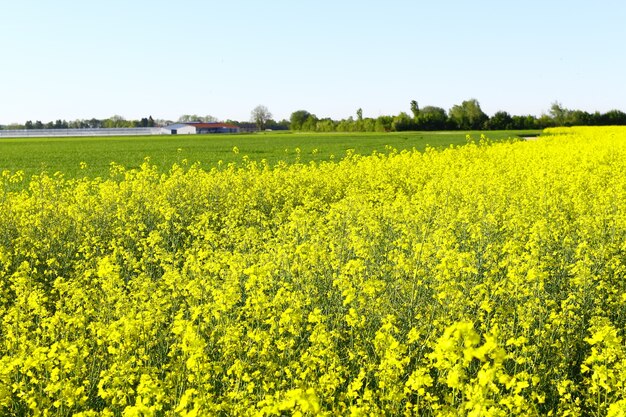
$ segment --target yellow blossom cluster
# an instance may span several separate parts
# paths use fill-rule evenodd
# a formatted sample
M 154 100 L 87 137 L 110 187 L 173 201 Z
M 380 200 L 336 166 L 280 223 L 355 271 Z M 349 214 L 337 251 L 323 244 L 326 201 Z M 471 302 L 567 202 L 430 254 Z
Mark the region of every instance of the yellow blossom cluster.
M 391 152 L 366 156 L 349 155 L 337 162 L 269 166 L 247 160 L 206 171 L 196 166 L 177 166 L 162 174 L 147 161 L 138 170 L 112 165 L 110 178 L 66 179 L 60 174 L 24 178 L 20 173 L 3 172 L 0 181 L 0 415 L 15 416 L 380 416 L 507 416 L 511 415 L 626 416 L 626 128 L 549 129 L 540 140 L 490 144 L 485 139 L 445 150 Z

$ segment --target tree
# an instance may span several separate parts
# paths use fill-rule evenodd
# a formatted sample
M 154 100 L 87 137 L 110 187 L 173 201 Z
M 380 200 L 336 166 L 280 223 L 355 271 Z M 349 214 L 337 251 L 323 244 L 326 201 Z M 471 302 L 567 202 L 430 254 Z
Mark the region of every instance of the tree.
M 104 128 L 124 128 L 133 127 L 134 123 L 131 121 L 126 120 L 125 118 L 119 115 L 114 115 L 108 119 L 102 120 L 102 124 Z
M 376 124 L 376 120 L 372 118 L 364 118 L 361 123 L 361 128 L 362 128 L 364 132 L 374 132 L 375 130 Z
M 504 111 L 498 111 L 485 123 L 485 127 L 492 130 L 504 130 L 513 128 L 513 118 L 508 112 Z
M 551 106 L 549 114 L 552 119 L 557 126 L 563 126 L 568 124 L 569 120 L 568 120 L 571 114 L 570 110 L 562 106 L 563 105 L 556 100 Z
M 272 119 L 269 119 L 266 124 L 266 128 L 273 130 L 289 130 L 289 121 L 287 120 L 276 121 Z
M 419 108 L 418 104 L 416 100 L 412 100 L 410 104 L 410 108 L 414 118 L 416 120 L 418 119 L 420 111 Z
M 405 112 L 401 112 L 401 113 L 394 117 L 392 123 L 392 130 L 397 131 L 404 131 L 415 130 L 415 124 L 413 119 Z
M 599 121 L 599 124 L 606 125 L 626 125 L 626 114 L 619 110 L 611 110 L 603 114 L 598 117 Z
M 69 126 L 67 122 L 67 121 L 58 119 L 54 123 L 53 128 L 56 129 L 67 129 Z
M 387 116 L 381 115 L 376 119 L 375 126 L 375 131 L 378 132 L 386 132 L 391 131 L 392 128 L 393 118 L 392 116 Z
M 301 129 L 304 131 L 316 131 L 318 119 L 315 115 L 312 114 L 308 116 L 306 120 L 303 124 Z
M 554 102 L 551 107 L 549 114 L 553 121 L 553 124 L 557 126 L 569 126 L 592 125 L 600 124 L 596 114 L 591 114 L 587 112 L 579 110 L 571 110 L 564 107 L 558 102 Z
M 446 123 L 448 118 L 445 110 L 442 108 L 434 106 L 425 106 L 420 112 L 418 122 L 418 128 L 426 130 L 442 130 L 446 128 Z
M 336 128 L 335 122 L 331 119 L 330 118 L 326 118 L 318 121 L 316 130 L 319 132 L 334 132 Z
M 195 122 L 213 123 L 218 121 L 218 119 L 211 115 L 201 116 L 195 114 L 189 115 L 190 114 L 186 114 L 179 117 L 178 122 L 182 123 Z
M 449 117 L 452 123 L 456 128 L 464 130 L 475 129 L 481 129 L 489 117 L 484 113 L 480 107 L 480 105 L 476 99 L 471 99 L 462 102 L 461 105 L 456 105 L 451 108 L 449 112 Z
M 354 128 L 355 131 L 362 132 L 364 131 L 363 122 L 363 112 L 362 108 L 358 108 L 356 112 L 357 118 Z
M 91 128 L 102 128 L 104 123 L 102 122 L 104 121 L 94 118 L 93 118 L 88 121 L 88 127 Z
M 307 120 L 312 114 L 305 110 L 299 110 L 292 113 L 290 117 L 290 129 L 296 131 L 302 130 L 302 127 Z
M 519 115 L 513 115 L 511 122 L 511 129 L 538 129 L 539 123 L 536 117 L 532 115 L 521 116 Z
M 585 111 L 579 110 L 574 110 L 569 113 L 567 123 L 572 126 L 590 126 L 594 124 L 594 119 L 593 115 Z
M 542 114 L 537 120 L 537 124 L 538 128 L 543 129 L 549 127 L 555 127 L 556 125 L 554 119 L 550 116 L 546 114 Z
M 336 130 L 340 132 L 347 132 L 354 131 L 355 125 L 354 119 L 351 115 L 348 119 L 342 119 L 338 124 Z
M 252 110 L 251 115 L 251 121 L 255 123 L 257 127 L 261 131 L 265 129 L 265 126 L 268 120 L 272 118 L 272 115 L 266 106 L 262 105 L 258 105 Z

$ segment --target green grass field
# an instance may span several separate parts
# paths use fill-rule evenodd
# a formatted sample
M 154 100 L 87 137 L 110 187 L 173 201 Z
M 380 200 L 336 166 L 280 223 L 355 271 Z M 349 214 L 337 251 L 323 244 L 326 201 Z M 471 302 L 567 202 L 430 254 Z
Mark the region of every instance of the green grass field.
M 67 177 L 85 176 L 94 177 L 107 177 L 111 161 L 129 168 L 138 167 L 147 156 L 153 164 L 165 171 L 175 164 L 186 160 L 189 164 L 199 162 L 206 168 L 216 166 L 220 160 L 225 163 L 240 161 L 246 155 L 250 160 L 259 161 L 265 159 L 271 166 L 280 161 L 295 162 L 300 149 L 300 162 L 319 161 L 343 158 L 349 148 L 359 154 L 368 155 L 375 151 L 385 153 L 387 145 L 399 150 L 415 148 L 422 151 L 426 146 L 441 147 L 466 143 L 466 134 L 479 139 L 481 132 L 402 132 L 398 133 L 349 133 L 315 134 L 297 133 L 272 133 L 237 135 L 150 136 L 114 137 L 24 138 L 10 138 L 0 139 L 0 171 L 9 170 L 13 172 L 22 170 L 27 177 L 44 171 L 50 174 L 61 172 Z M 496 141 L 519 136 L 536 135 L 539 131 L 491 131 L 483 133 L 490 139 Z M 86 164 L 86 168 L 80 169 L 82 161 Z M 233 152 L 234 147 L 239 149 L 238 153 Z

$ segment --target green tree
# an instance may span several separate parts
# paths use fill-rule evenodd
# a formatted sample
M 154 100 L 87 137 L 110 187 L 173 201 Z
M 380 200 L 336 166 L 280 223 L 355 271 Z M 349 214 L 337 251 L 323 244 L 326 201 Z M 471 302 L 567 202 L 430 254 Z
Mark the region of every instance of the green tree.
M 324 118 L 326 119 L 319 120 L 317 123 L 316 131 L 321 132 L 334 132 L 336 129 L 336 124 L 333 120 L 329 118 Z
M 416 100 L 412 100 L 410 104 L 410 108 L 414 118 L 416 121 L 419 117 L 420 112 L 418 104 Z
M 603 114 L 598 117 L 599 123 L 597 124 L 608 125 L 626 125 L 626 113 L 619 110 L 611 110 Z
M 585 111 L 578 110 L 574 110 L 569 113 L 568 118 L 566 124 L 573 126 L 587 126 L 594 125 L 594 119 L 593 115 Z
M 512 115 L 511 129 L 536 129 L 539 127 L 539 123 L 536 117 L 531 115 L 522 116 L 518 115 Z
M 454 127 L 462 130 L 477 129 L 483 128 L 484 123 L 488 120 L 488 116 L 483 112 L 478 101 L 475 99 L 471 99 L 462 102 L 461 105 L 456 105 L 451 108 L 449 112 L 449 119 Z
M 318 120 L 316 116 L 312 114 L 310 114 L 307 118 L 305 122 L 303 124 L 301 130 L 306 131 L 316 131 L 317 127 L 317 124 Z
M 91 128 L 100 128 L 104 127 L 104 121 L 94 118 L 93 118 L 88 121 L 88 127 Z
M 285 120 L 277 121 L 271 119 L 267 121 L 266 125 L 266 129 L 277 130 L 289 130 L 289 121 Z
M 545 114 L 542 114 L 537 120 L 538 129 L 539 128 L 543 129 L 544 128 L 557 126 L 556 125 L 554 118 L 549 115 Z
M 389 116 L 387 116 L 381 115 L 383 116 L 379 116 L 376 120 L 375 127 L 375 131 L 378 132 L 388 132 L 392 130 L 393 117 Z
M 434 106 L 427 106 L 420 110 L 418 121 L 418 129 L 429 130 L 442 130 L 446 128 L 447 119 L 448 119 L 446 112 L 443 108 L 438 107 Z
M 372 118 L 364 118 L 362 122 L 362 128 L 364 132 L 374 132 L 375 130 L 376 124 L 376 120 Z
M 67 122 L 67 121 L 58 119 L 54 123 L 53 128 L 56 129 L 67 129 L 69 126 Z
M 356 113 L 357 115 L 356 124 L 355 122 L 354 130 L 360 132 L 366 131 L 365 130 L 363 124 L 363 112 L 361 108 L 359 108 Z
M 391 129 L 395 131 L 402 131 L 415 130 L 415 124 L 412 118 L 405 112 L 401 112 L 401 113 L 394 117 L 392 123 Z
M 104 120 L 102 124 L 103 128 L 123 128 L 130 127 L 134 126 L 132 121 L 128 121 L 123 117 L 118 115 L 114 115 L 108 119 Z
M 504 130 L 513 128 L 513 118 L 508 112 L 504 111 L 497 111 L 485 124 L 485 128 L 493 130 Z
M 549 116 L 553 119 L 555 126 L 564 126 L 568 124 L 569 118 L 571 114 L 571 111 L 563 106 L 562 104 L 557 101 L 552 103 L 549 113 Z
M 186 114 L 179 117 L 178 122 L 183 123 L 194 122 L 198 122 L 211 123 L 216 122 L 219 120 L 217 118 L 211 115 L 201 116 L 194 114 L 190 115 Z
M 340 132 L 350 132 L 355 130 L 355 122 L 352 116 L 351 116 L 347 119 L 342 119 L 338 124 L 336 130 Z
M 292 113 L 290 117 L 290 129 L 296 131 L 302 130 L 302 127 L 307 120 L 312 114 L 305 110 L 299 110 Z

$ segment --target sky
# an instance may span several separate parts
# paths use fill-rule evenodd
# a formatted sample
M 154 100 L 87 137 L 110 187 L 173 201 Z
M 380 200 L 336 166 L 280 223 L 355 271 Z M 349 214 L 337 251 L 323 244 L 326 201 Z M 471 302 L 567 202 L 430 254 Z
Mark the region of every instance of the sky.
M 221 120 L 249 120 L 252 108 L 264 104 L 276 120 L 287 119 L 295 110 L 306 110 L 320 117 L 348 118 L 361 108 L 366 118 L 410 112 L 410 100 L 447 109 L 468 99 L 476 98 L 487 115 L 503 110 L 513 114 L 543 114 L 558 100 L 565 108 L 605 112 L 614 109 L 626 110 L 626 3 L 621 0 L 436 1 L 408 0 L 371 1 L 367 0 L 265 0 L 175 0 L 0 0 L 0 124 L 110 117 L 117 114 L 131 120 L 146 117 L 173 120 L 184 114 L 211 115 Z

